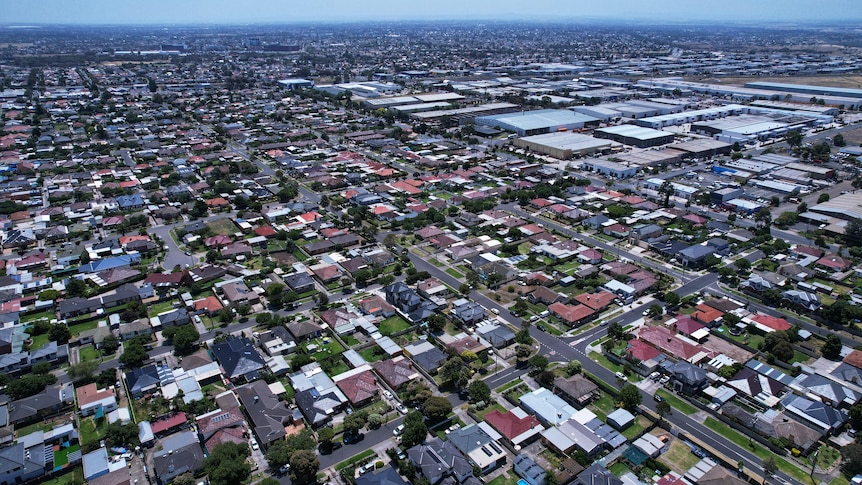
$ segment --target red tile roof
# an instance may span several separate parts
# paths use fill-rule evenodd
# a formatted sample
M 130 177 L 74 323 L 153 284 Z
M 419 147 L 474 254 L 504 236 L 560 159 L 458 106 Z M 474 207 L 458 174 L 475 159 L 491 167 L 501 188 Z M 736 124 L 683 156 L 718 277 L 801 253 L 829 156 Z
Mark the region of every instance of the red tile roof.
M 340 380 L 336 383 L 351 403 L 355 404 L 363 402 L 373 397 L 377 394 L 378 390 L 377 382 L 372 372 L 368 370 Z
M 493 427 L 510 441 L 533 428 L 541 425 L 539 421 L 531 415 L 520 418 L 510 411 L 503 413 L 496 409 L 485 415 L 485 420 Z
M 593 310 L 602 310 L 611 304 L 616 299 L 616 295 L 607 291 L 598 291 L 600 292 L 590 294 L 588 293 L 584 293 L 576 296 L 575 298 L 577 301 Z
M 783 331 L 788 330 L 792 327 L 785 319 L 764 314 L 758 314 L 750 318 L 754 321 L 770 328 L 777 331 Z
M 187 421 L 186 413 L 180 412 L 166 419 L 155 421 L 151 423 L 152 431 L 155 435 L 181 425 Z

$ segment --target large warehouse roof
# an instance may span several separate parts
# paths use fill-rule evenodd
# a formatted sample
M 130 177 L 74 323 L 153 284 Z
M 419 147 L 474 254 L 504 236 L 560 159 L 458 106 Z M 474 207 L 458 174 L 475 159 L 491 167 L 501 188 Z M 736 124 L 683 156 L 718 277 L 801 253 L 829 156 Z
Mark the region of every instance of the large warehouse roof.
M 489 125 L 495 125 L 511 127 L 517 130 L 528 131 L 565 125 L 589 123 L 598 121 L 597 119 L 583 114 L 574 112 L 570 110 L 542 110 L 486 116 L 477 118 L 477 123 Z
M 772 89 L 793 92 L 802 92 L 814 95 L 825 95 L 848 96 L 854 98 L 862 98 L 862 90 L 849 88 L 832 87 L 796 84 L 768 82 L 752 82 L 744 84 L 746 88 L 766 89 Z
M 586 135 L 568 132 L 554 132 L 545 134 L 537 135 L 521 138 L 520 141 L 527 142 L 542 146 L 564 150 L 569 150 L 576 154 L 588 151 L 595 151 L 608 148 L 616 143 L 605 139 L 599 139 Z
M 862 192 L 841 195 L 830 200 L 816 205 L 809 210 L 845 219 L 862 220 Z
M 664 131 L 656 130 L 649 128 L 641 127 L 634 125 L 621 125 L 598 129 L 595 131 L 599 132 L 641 140 L 646 140 L 666 137 L 673 134 Z

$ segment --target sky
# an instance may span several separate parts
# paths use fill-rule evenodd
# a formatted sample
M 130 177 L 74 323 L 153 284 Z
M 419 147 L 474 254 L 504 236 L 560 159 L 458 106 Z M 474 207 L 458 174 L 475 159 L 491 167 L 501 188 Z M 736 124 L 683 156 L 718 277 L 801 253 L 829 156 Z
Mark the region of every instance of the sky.
M 722 0 L 717 2 L 698 0 L 436 0 L 421 2 L 406 0 L 0 0 L 0 24 L 186 24 L 190 23 L 221 24 L 320 22 L 384 21 L 397 20 L 456 20 L 460 19 L 523 20 L 605 19 L 609 20 L 719 22 L 733 21 L 748 22 L 774 22 L 851 21 L 862 20 L 862 11 L 859 0 Z

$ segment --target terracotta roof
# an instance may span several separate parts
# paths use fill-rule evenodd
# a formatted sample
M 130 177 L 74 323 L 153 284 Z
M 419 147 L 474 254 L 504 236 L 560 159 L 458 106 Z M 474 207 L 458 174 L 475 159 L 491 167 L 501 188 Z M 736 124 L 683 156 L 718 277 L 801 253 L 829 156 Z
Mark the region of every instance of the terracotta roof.
M 342 391 L 351 403 L 355 404 L 363 402 L 373 397 L 377 394 L 378 390 L 377 382 L 372 372 L 368 370 L 338 381 L 337 385 Z
M 94 382 L 93 383 L 77 388 L 76 390 L 78 405 L 81 406 L 102 400 L 114 396 L 113 390 L 105 389 L 99 390 Z
M 507 438 L 511 440 L 537 426 L 541 426 L 540 422 L 534 417 L 530 415 L 520 418 L 510 411 L 503 413 L 496 409 L 485 415 L 485 420 L 500 433 Z
M 180 412 L 168 418 L 152 422 L 151 425 L 153 433 L 156 434 L 163 432 L 175 427 L 180 426 L 187 421 L 187 417 L 185 413 Z
M 575 299 L 582 304 L 593 310 L 602 310 L 611 304 L 617 298 L 615 294 L 605 291 L 598 291 L 600 292 L 590 294 L 584 293 L 576 296 Z
M 770 328 L 774 330 L 779 331 L 789 330 L 792 326 L 785 319 L 764 314 L 758 314 L 751 317 L 751 321 L 752 320 Z

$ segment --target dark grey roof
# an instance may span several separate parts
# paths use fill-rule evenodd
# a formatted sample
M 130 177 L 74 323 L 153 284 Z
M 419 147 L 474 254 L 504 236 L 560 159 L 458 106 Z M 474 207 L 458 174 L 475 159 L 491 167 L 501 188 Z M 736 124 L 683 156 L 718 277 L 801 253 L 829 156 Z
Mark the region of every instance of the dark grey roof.
M 623 485 L 622 481 L 611 473 L 607 468 L 598 463 L 594 463 L 578 475 L 573 483 L 576 485 Z
M 435 347 L 420 354 L 415 354 L 411 355 L 412 359 L 420 366 L 428 372 L 434 372 L 446 360 L 447 356 L 444 352 Z
M 260 441 L 264 446 L 285 436 L 284 426 L 292 419 L 293 414 L 289 408 L 274 395 L 265 382 L 260 379 L 249 384 L 237 388 L 236 392 L 254 426 L 254 431 Z
M 257 376 L 258 371 L 264 368 L 266 364 L 250 340 L 245 337 L 233 337 L 221 343 L 215 344 L 211 347 L 211 351 L 216 359 L 224 370 L 225 374 L 231 379 L 242 377 L 251 380 Z
M 472 476 L 472 467 L 464 456 L 448 441 L 445 442 L 436 437 L 412 448 L 407 451 L 409 460 L 414 464 L 430 483 L 438 483 L 445 477 L 453 477 L 456 481 L 461 482 Z

